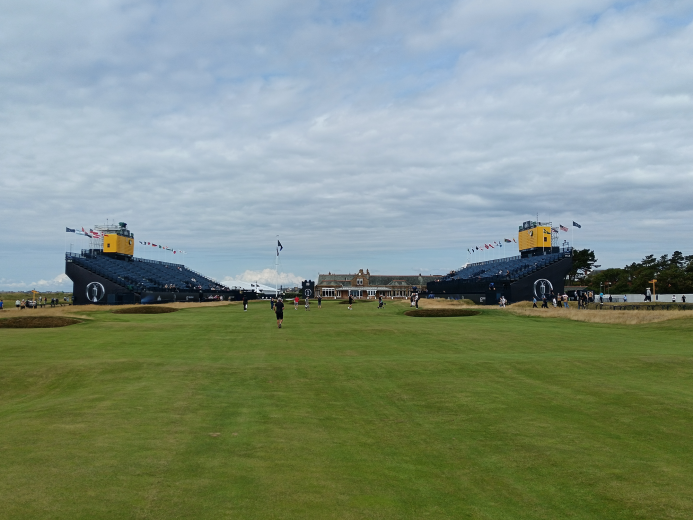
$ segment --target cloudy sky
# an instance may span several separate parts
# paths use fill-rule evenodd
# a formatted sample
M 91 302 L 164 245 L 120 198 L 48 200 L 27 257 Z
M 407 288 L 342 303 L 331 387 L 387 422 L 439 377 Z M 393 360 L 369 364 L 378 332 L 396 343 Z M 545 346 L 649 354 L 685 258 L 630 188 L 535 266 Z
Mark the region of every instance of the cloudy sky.
M 533 217 L 556 224 L 583 224 L 575 235 L 576 246 L 593 248 L 604 266 L 620 266 L 652 253 L 693 252 L 693 4 L 688 1 L 615 2 L 602 0 L 523 1 L 496 0 L 398 1 L 260 0 L 254 2 L 110 0 L 59 3 L 35 0 L 0 0 L 0 219 L 0 289 L 71 286 L 64 279 L 64 249 L 87 246 L 64 227 L 92 227 L 109 219 L 127 222 L 137 238 L 187 250 L 182 262 L 213 277 L 269 280 L 277 234 L 284 245 L 280 268 L 284 284 L 322 273 L 366 268 L 379 273 L 443 273 L 467 261 L 467 247 L 516 235 L 518 224 Z

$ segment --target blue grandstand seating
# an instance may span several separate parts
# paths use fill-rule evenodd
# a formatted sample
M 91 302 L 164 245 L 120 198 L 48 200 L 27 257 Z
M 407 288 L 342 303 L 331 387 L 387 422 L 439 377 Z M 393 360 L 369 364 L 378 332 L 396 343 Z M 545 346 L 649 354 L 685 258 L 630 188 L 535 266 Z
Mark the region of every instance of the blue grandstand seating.
M 81 254 L 67 253 L 67 259 L 84 268 L 115 283 L 125 287 L 129 286 L 134 290 L 150 291 L 165 290 L 174 287 L 179 290 L 216 290 L 227 289 L 214 280 L 189 269 L 183 265 L 136 258 L 119 258 L 84 250 Z
M 522 258 L 518 256 L 484 262 L 470 264 L 457 271 L 451 273 L 443 279 L 447 281 L 451 280 L 474 281 L 490 279 L 517 280 L 533 273 L 538 270 L 558 261 L 565 257 L 565 252 L 559 252 L 545 255 Z

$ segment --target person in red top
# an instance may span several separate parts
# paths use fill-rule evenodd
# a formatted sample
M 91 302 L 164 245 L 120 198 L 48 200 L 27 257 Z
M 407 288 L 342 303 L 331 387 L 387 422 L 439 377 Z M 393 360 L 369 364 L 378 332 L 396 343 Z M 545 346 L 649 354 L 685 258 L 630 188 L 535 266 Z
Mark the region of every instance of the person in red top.
M 299 296 L 297 296 L 294 298 L 294 302 L 295 310 L 299 309 L 298 308 L 299 302 Z

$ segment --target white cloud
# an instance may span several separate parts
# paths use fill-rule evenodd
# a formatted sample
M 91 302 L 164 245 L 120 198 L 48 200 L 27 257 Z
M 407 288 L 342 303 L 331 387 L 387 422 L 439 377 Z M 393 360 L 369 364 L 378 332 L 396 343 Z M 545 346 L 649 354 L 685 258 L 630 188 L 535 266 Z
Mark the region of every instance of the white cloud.
M 265 269 L 255 271 L 251 270 L 247 270 L 241 274 L 234 277 L 225 277 L 222 281 L 222 283 L 227 284 L 235 280 L 252 283 L 257 282 L 265 285 L 274 286 L 276 284 L 280 286 L 299 286 L 304 279 L 303 278 L 292 273 L 278 272 L 275 276 L 275 271 L 272 269 Z
M 690 7 L 683 3 L 640 2 L 630 5 L 602 0 L 557 2 L 461 1 L 343 3 L 275 0 L 245 4 L 205 1 L 191 5 L 184 2 L 99 2 L 53 8 L 49 1 L 5 1 L 0 26 L 0 91 L 0 192 L 8 195 L 0 211 L 5 228 L 19 231 L 17 238 L 0 237 L 0 251 L 3 276 L 14 279 L 49 278 L 63 260 L 46 258 L 39 268 L 24 261 L 38 242 L 59 251 L 62 225 L 93 225 L 108 218 L 127 221 L 137 236 L 156 236 L 188 251 L 209 251 L 233 260 L 233 272 L 258 268 L 259 251 L 281 234 L 292 272 L 335 271 L 348 257 L 360 260 L 347 271 L 369 263 L 371 270 L 389 271 L 399 265 L 440 265 L 438 250 L 468 246 L 514 233 L 515 225 L 535 214 L 566 224 L 572 219 L 582 223 L 581 245 L 595 247 L 601 262 L 682 248 L 693 240 L 690 226 L 663 233 L 644 221 L 652 216 L 685 223 L 693 214 L 687 201 L 693 196 L 693 107 L 688 86 L 693 83 L 689 54 L 693 41 Z M 212 255 L 197 254 L 191 266 L 205 273 Z M 638 244 L 625 253 L 615 240 Z
M 60 274 L 50 280 L 41 279 L 37 281 L 26 283 L 22 281 L 16 281 L 0 278 L 0 290 L 29 290 L 33 289 L 41 291 L 68 291 L 72 289 L 72 283 L 65 274 Z

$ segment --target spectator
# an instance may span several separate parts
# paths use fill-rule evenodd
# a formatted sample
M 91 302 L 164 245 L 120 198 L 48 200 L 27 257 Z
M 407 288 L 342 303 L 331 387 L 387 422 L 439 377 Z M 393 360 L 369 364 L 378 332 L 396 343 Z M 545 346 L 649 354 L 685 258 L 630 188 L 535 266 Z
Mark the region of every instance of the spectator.
M 4 303 L 2 299 L 0 299 L 0 311 L 3 310 L 4 310 Z
M 321 308 L 322 298 L 321 294 L 320 296 L 319 294 L 317 298 L 318 304 L 318 308 Z
M 284 306 L 281 296 L 277 301 L 275 305 L 275 313 L 276 315 L 278 328 L 282 328 L 283 318 L 283 312 Z
M 537 308 L 537 298 L 535 297 L 533 297 L 533 308 Z
M 548 301 L 546 296 L 544 295 L 542 298 L 542 304 L 541 308 L 545 308 L 548 309 Z
M 682 296 L 682 301 L 685 305 L 686 301 L 686 296 L 684 293 Z
M 676 296 L 674 293 L 672 296 L 672 303 L 676 303 Z
M 16 300 L 15 305 L 18 310 L 20 307 L 20 300 Z

